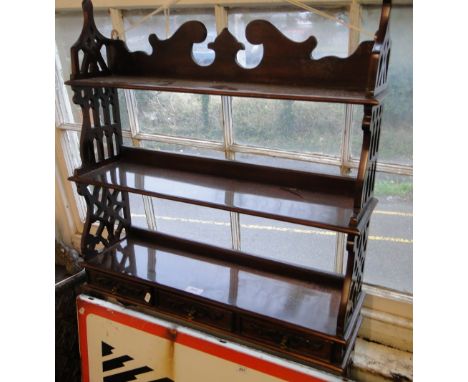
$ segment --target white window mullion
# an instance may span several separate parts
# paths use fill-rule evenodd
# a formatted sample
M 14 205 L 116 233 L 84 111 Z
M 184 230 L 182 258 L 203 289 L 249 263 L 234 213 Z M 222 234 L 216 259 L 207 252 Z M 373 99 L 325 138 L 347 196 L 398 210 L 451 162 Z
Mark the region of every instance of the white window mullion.
M 141 147 L 141 142 L 137 135 L 140 133 L 139 125 L 137 115 L 137 105 L 134 91 L 132 90 L 124 89 L 123 91 L 128 113 L 131 140 L 134 147 Z M 125 32 L 122 12 L 120 9 L 110 8 L 110 12 L 113 30 L 117 32 L 118 37 L 125 42 Z M 144 195 L 142 195 L 143 206 L 146 217 L 148 228 L 153 231 L 157 228 L 154 208 L 151 197 Z
M 235 153 L 232 149 L 234 141 L 232 127 L 232 97 L 228 96 L 221 96 L 222 123 L 224 136 L 224 146 L 225 158 L 228 160 L 235 160 Z M 231 234 L 232 248 L 235 250 L 241 250 L 241 236 L 240 217 L 238 213 L 234 212 L 230 212 L 230 220 Z M 225 7 L 216 4 L 214 8 L 215 13 L 216 29 L 218 34 L 220 34 L 224 28 L 228 27 L 228 22 L 227 11 Z
M 56 126 L 58 126 L 64 123 L 73 121 L 74 120 L 71 106 L 67 91 L 65 87 L 64 80 L 62 74 L 62 67 L 59 56 L 57 47 L 55 44 L 55 89 L 56 95 L 55 99 L 56 107 L 56 116 L 55 120 Z

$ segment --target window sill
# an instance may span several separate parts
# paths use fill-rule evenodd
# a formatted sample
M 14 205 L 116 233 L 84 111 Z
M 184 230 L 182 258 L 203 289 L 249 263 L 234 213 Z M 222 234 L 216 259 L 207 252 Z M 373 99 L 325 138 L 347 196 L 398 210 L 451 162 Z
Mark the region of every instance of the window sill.
M 372 382 L 389 381 L 413 381 L 412 358 L 412 353 L 400 350 L 358 338 L 356 344 L 353 360 L 353 364 L 351 372 L 351 379 L 358 381 Z

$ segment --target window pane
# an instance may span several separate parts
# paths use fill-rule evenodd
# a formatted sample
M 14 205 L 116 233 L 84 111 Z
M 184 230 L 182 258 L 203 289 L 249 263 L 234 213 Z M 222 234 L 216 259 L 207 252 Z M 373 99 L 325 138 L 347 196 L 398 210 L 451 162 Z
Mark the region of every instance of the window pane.
M 340 152 L 342 133 L 345 121 L 345 106 L 337 104 L 318 103 L 295 101 L 265 100 L 261 99 L 233 98 L 232 105 L 233 125 L 235 142 L 248 145 L 300 152 L 319 153 L 338 156 Z
M 403 292 L 412 293 L 413 246 L 412 233 L 413 216 L 412 211 L 412 177 L 384 174 L 378 173 L 376 180 L 375 193 L 379 201 L 371 220 L 367 250 L 367 256 L 364 275 L 364 282 L 387 287 Z
M 322 270 L 333 271 L 336 247 L 336 233 L 331 231 L 263 218 L 241 214 L 240 216 L 241 232 L 241 250 L 262 257 L 282 262 L 292 263 L 299 266 L 312 267 Z
M 379 161 L 399 164 L 412 165 L 413 126 L 412 121 L 413 89 L 413 76 L 412 51 L 413 47 L 412 36 L 412 7 L 401 7 L 393 6 L 390 27 L 392 42 L 392 48 L 389 67 L 388 92 L 385 98 L 379 153 Z M 352 137 L 352 154 L 354 158 L 358 158 L 361 147 L 362 135 L 361 131 L 362 115 L 362 107 L 354 107 Z M 363 7 L 362 17 L 363 21 L 363 29 L 376 31 L 380 15 L 380 7 Z
M 162 92 L 142 91 L 135 91 L 136 106 L 138 111 L 137 115 L 140 131 L 144 133 L 202 139 L 216 141 L 221 141 L 223 137 L 221 117 L 221 98 L 217 96 Z
M 80 133 L 75 131 L 64 131 L 61 133 L 62 143 L 62 147 L 63 153 L 68 165 L 67 168 L 68 172 L 68 176 L 72 176 L 75 169 L 80 168 L 82 163 L 79 150 Z M 78 194 L 75 182 L 71 182 L 73 193 L 80 217 L 80 218 L 84 223 L 86 210 L 85 209 L 85 199 Z
M 206 149 L 203 149 L 182 145 L 163 143 L 155 141 L 141 140 L 141 146 L 146 149 L 169 152 L 205 157 L 219 159 L 225 159 L 225 152 Z
M 183 238 L 231 249 L 232 247 L 229 212 L 190 204 L 155 198 L 152 198 L 154 211 L 156 216 L 156 225 L 158 231 Z
M 124 130 L 131 131 L 130 126 L 128 110 L 126 101 L 125 96 L 125 91 L 121 89 L 117 89 L 120 109 L 121 125 L 122 130 Z
M 148 229 L 148 224 L 144 207 L 143 200 L 143 196 L 131 193 L 128 193 L 130 209 L 131 213 L 131 219 L 132 225 L 139 228 Z
M 83 26 L 83 17 L 81 12 L 68 12 L 66 13 L 56 13 L 55 18 L 55 39 L 61 66 L 63 80 L 66 81 L 70 79 L 71 66 L 70 49 L 73 44 L 78 40 Z M 94 11 L 94 18 L 98 29 L 105 37 L 110 37 L 112 27 L 111 20 L 107 11 Z M 69 122 L 81 123 L 81 111 L 79 107 L 73 103 L 72 98 L 73 93 L 70 86 L 66 86 L 67 91 L 72 109 L 73 116 L 73 120 Z
M 235 158 L 238 161 L 267 166 L 303 171 L 320 173 L 327 174 L 340 175 L 340 170 L 339 166 L 304 161 L 281 158 L 262 155 L 240 153 L 236 153 Z

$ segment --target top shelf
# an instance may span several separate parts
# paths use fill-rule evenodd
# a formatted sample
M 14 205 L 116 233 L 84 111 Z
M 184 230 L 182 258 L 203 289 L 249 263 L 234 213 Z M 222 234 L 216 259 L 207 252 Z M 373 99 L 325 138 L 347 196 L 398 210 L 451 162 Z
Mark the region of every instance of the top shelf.
M 127 89 L 146 90 L 218 95 L 275 99 L 341 103 L 367 105 L 379 105 L 379 97 L 370 97 L 363 91 L 300 86 L 233 82 L 221 81 L 206 81 L 171 78 L 162 78 L 135 76 L 111 75 L 66 81 L 67 85 L 82 87 L 107 87 Z
M 382 14 L 379 26 L 373 41 L 362 41 L 352 54 L 343 58 L 331 56 L 314 59 L 313 53 L 318 44 L 317 39 L 312 35 L 302 42 L 292 41 L 267 20 L 254 20 L 247 25 L 245 31 L 246 38 L 251 44 L 263 47 L 263 54 L 259 64 L 253 68 L 242 67 L 237 60 L 238 52 L 245 50 L 245 46 L 226 27 L 206 46 L 215 53 L 213 62 L 202 66 L 195 62 L 193 56 L 193 45 L 204 43 L 207 37 L 207 30 L 204 24 L 198 21 L 187 21 L 169 38 L 163 41 L 153 33 L 147 38 L 152 49 L 150 54 L 140 51 L 130 51 L 124 41 L 106 38 L 98 31 L 94 21 L 91 1 L 85 0 L 83 4 L 84 18 L 83 30 L 78 40 L 71 48 L 72 74 L 67 84 L 76 87 L 103 87 L 192 93 L 232 96 L 357 104 L 372 106 L 378 105 L 385 92 L 390 48 L 388 25 L 391 4 L 389 0 L 383 0 Z

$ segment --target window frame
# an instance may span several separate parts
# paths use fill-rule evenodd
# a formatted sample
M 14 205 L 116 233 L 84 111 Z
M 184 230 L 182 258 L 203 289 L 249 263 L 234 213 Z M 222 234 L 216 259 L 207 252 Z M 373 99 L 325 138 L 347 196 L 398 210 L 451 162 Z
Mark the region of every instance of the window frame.
M 337 166 L 342 174 L 359 167 L 359 160 L 352 159 L 350 143 L 353 109 L 353 105 L 346 105 L 340 156 L 306 153 L 297 153 L 281 150 L 256 147 L 235 143 L 233 137 L 232 114 L 232 97 L 221 95 L 223 142 L 217 142 L 158 134 L 145 134 L 140 131 L 136 114 L 136 104 L 134 92 L 130 90 L 122 90 L 127 104 L 130 131 L 122 131 L 123 138 L 130 138 L 134 147 L 139 147 L 143 140 L 155 141 L 223 152 L 227 159 L 234 159 L 236 153 L 240 153 L 276 157 Z M 59 223 L 62 239 L 69 244 L 79 248 L 85 207 L 77 196 L 76 189 L 67 179 L 67 175 L 74 169 L 70 150 L 64 138 L 68 131 L 80 132 L 81 124 L 65 122 L 73 120 L 71 105 L 64 85 L 60 67 L 60 59 L 56 50 L 56 193 L 56 219 Z M 393 328 L 395 326 L 413 331 L 406 320 L 403 325 L 401 319 L 411 320 L 413 299 L 412 294 L 399 292 L 381 286 L 364 284 L 363 288 L 368 293 L 363 310 L 365 332 L 369 338 L 383 336 L 384 343 L 411 351 L 412 344 L 405 344 L 401 338 L 397 339 L 382 333 L 375 334 L 372 330 L 376 310 L 381 313 L 378 321 Z M 282 6 L 291 4 L 278 0 L 272 1 L 258 0 L 254 2 L 246 0 L 227 1 L 201 0 L 182 0 L 173 7 L 214 8 L 216 27 L 218 33 L 228 24 L 227 7 L 243 7 Z M 158 0 L 114 0 L 112 8 L 106 0 L 93 0 L 94 9 L 108 9 L 112 27 L 124 38 L 123 10 L 134 9 L 155 9 L 166 2 Z M 350 23 L 359 27 L 361 9 L 362 5 L 381 5 L 381 0 L 316 0 L 303 2 L 312 6 L 329 7 L 347 7 Z M 413 166 L 379 162 L 376 171 L 391 174 L 413 176 Z M 338 233 L 336 238 L 335 271 L 342 273 L 345 253 L 345 235 Z M 239 213 L 230 212 L 232 245 L 233 249 L 241 249 Z M 156 219 L 151 198 L 143 195 L 143 203 L 149 229 L 156 229 Z M 82 11 L 79 2 L 71 0 L 56 0 L 56 11 Z M 348 51 L 352 52 L 359 42 L 359 32 L 351 29 L 349 33 Z M 412 0 L 393 0 L 393 5 L 412 5 Z

